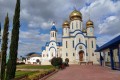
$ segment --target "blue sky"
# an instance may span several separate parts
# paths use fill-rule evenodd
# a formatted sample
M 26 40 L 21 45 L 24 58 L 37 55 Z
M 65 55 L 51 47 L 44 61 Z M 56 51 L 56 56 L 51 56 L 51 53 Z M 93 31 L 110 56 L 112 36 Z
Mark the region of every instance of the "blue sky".
M 66 19 L 69 20 L 69 15 L 74 9 L 74 7 L 82 13 L 83 18 L 83 27 L 85 27 L 85 24 L 88 19 L 89 19 L 89 15 L 90 13 L 90 18 L 94 23 L 95 30 L 95 34 L 97 37 L 97 44 L 100 46 L 106 42 L 110 40 L 120 33 L 120 4 L 120 0 L 21 0 L 21 13 L 20 22 L 21 20 L 20 35 L 19 45 L 18 54 L 19 56 L 23 56 L 30 52 L 37 52 L 41 53 L 41 47 L 45 45 L 45 42 L 49 41 L 49 31 L 51 27 L 53 21 L 57 22 L 56 23 L 56 27 L 58 30 L 58 41 L 61 41 L 62 25 L 62 24 Z M 10 21 L 10 26 L 9 33 L 10 31 L 9 38 L 9 43 L 10 41 L 12 26 L 12 22 L 16 0 L 0 0 L 0 21 L 2 25 L 2 30 L 3 32 L 4 19 L 8 11 L 9 15 Z

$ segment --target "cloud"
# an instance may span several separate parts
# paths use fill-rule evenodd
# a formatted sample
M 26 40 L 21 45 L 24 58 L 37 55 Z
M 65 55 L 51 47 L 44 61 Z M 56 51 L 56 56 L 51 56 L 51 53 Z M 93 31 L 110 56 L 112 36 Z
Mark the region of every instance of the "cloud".
M 106 34 L 110 35 L 114 35 L 118 33 L 120 33 L 120 28 L 119 30 L 120 26 L 119 27 L 120 23 L 120 19 L 116 16 L 110 16 L 106 18 L 103 23 L 99 24 L 98 26 L 100 30 L 99 34 L 100 33 L 101 34 L 105 34 L 108 35 Z

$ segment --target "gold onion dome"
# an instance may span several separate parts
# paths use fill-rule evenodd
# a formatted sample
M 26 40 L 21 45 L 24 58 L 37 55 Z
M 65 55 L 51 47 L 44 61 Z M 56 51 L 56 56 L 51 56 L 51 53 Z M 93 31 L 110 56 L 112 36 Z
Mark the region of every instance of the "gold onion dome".
M 89 28 L 89 27 L 93 27 L 93 21 L 92 21 L 89 19 L 86 23 L 86 27 Z
M 74 10 L 75 11 L 71 12 L 70 17 L 69 15 L 70 20 L 82 20 L 82 15 L 80 11 Z
M 69 28 L 69 23 L 66 19 L 66 21 L 64 21 L 63 26 L 62 24 L 63 28 Z
M 87 32 L 85 28 L 83 28 L 82 32 L 85 33 Z

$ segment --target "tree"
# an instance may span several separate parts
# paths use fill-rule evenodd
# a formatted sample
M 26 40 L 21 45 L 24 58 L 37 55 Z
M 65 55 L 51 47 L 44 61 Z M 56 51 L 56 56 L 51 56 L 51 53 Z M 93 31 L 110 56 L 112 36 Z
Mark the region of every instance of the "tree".
M 8 13 L 5 19 L 4 27 L 2 41 L 2 45 L 1 50 L 2 56 L 1 69 L 1 80 L 4 80 L 5 78 L 5 74 L 6 60 L 7 50 L 8 38 L 8 34 L 9 24 L 9 20 Z
M 16 67 L 17 56 L 18 52 L 16 51 L 18 51 L 18 47 L 19 35 L 20 21 L 20 0 L 17 0 L 16 5 L 14 16 L 13 21 L 13 26 L 11 39 L 10 50 L 9 54 L 9 58 L 7 66 L 6 76 L 6 80 L 10 80 L 14 78 L 15 77 Z

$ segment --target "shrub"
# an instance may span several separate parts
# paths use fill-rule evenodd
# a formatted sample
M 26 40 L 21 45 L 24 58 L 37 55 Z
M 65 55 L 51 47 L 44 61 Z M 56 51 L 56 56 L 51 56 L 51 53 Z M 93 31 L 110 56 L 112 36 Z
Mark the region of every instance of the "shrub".
M 63 63 L 62 58 L 58 57 L 59 58 L 54 57 L 53 59 L 52 57 L 51 63 L 53 66 L 58 67 L 63 64 L 62 63 L 62 61 Z

